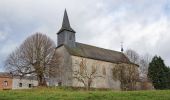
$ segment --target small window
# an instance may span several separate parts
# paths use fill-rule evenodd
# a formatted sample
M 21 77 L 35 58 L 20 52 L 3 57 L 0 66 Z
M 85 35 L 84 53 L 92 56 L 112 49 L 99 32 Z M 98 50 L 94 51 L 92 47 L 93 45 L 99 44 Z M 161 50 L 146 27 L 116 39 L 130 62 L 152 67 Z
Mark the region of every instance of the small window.
M 19 83 L 19 87 L 22 87 L 22 83 Z
M 32 84 L 28 84 L 28 87 L 31 88 L 32 86 Z
M 8 81 L 4 81 L 4 85 L 5 87 L 8 86 Z

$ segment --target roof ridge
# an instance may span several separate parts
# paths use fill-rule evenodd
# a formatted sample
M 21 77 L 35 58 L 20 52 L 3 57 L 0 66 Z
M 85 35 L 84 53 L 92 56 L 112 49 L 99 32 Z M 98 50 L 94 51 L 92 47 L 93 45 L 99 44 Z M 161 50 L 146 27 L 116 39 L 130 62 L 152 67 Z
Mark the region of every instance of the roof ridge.
M 117 51 L 113 50 L 100 47 L 99 47 L 92 45 L 82 43 L 78 42 L 76 42 L 76 43 L 85 45 L 97 48 L 110 51 L 114 52 L 112 51 L 123 54 L 122 52 Z

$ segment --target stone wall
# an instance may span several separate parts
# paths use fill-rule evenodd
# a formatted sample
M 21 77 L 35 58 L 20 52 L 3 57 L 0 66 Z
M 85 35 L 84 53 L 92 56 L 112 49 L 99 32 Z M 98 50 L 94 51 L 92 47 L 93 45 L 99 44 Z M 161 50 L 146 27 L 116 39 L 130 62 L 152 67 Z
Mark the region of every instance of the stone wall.
M 72 86 L 72 62 L 70 54 L 68 53 L 64 46 L 62 46 L 56 49 L 56 53 L 58 53 L 60 57 L 60 59 L 59 68 L 60 72 L 55 74 L 57 75 L 54 77 L 50 77 L 49 81 L 49 85 L 52 86 L 58 86 L 59 84 L 63 86 Z
M 84 83 L 83 85 L 81 81 L 80 83 L 75 77 L 74 79 L 74 71 L 80 69 L 80 67 L 78 63 L 80 63 L 82 59 L 86 59 L 87 63 L 87 68 L 88 72 L 91 72 L 92 70 L 92 65 L 96 64 L 95 65 L 97 69 L 97 73 L 101 75 L 99 76 L 103 76 L 101 77 L 95 78 L 92 83 L 91 87 L 96 88 L 108 88 L 116 90 L 120 90 L 120 81 L 118 80 L 113 80 L 113 74 L 112 69 L 116 67 L 119 65 L 127 66 L 128 69 L 128 66 L 132 66 L 136 67 L 135 71 L 136 71 L 137 67 L 138 69 L 137 65 L 132 64 L 120 63 L 114 63 L 103 61 L 92 59 L 79 57 L 77 56 L 70 55 L 64 46 L 63 46 L 56 48 L 56 52 L 61 55 L 60 60 L 59 69 L 61 70 L 60 74 L 56 74 L 56 76 L 54 77 L 50 77 L 49 80 L 49 86 L 58 86 L 60 84 L 62 86 L 67 86 L 80 87 L 84 87 Z
M 12 84 L 12 89 L 28 89 L 33 87 L 38 86 L 38 81 L 37 80 L 25 79 L 13 78 L 12 81 L 13 81 Z M 32 86 L 29 86 L 30 85 Z
M 112 68 L 115 67 L 116 64 L 115 64 L 108 62 L 102 61 L 91 59 L 78 57 L 76 56 L 72 56 L 73 71 L 77 70 L 81 69 L 80 68 L 79 64 L 76 63 L 79 63 L 83 60 L 81 59 L 86 59 L 87 65 L 88 69 L 87 67 L 88 72 L 91 72 L 92 70 L 92 65 L 94 65 L 95 64 L 97 68 L 97 70 L 99 74 L 99 75 L 103 76 L 101 77 L 95 78 L 93 83 L 92 83 L 91 87 L 96 88 L 110 88 L 116 90 L 120 90 L 120 81 L 114 81 L 112 78 Z M 73 86 L 76 87 L 84 87 L 84 85 L 76 79 L 73 79 Z

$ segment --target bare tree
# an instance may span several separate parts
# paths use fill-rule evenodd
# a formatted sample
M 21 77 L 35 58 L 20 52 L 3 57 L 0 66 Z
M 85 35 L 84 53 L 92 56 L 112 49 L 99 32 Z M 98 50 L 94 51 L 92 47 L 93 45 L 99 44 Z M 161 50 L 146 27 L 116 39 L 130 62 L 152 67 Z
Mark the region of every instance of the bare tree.
M 137 68 L 138 69 L 136 65 L 135 66 L 133 65 L 127 65 L 121 64 L 117 64 L 117 66 L 116 66 L 112 69 L 113 77 L 114 80 L 119 80 L 121 83 L 121 89 L 124 90 L 135 90 L 136 84 L 137 80 L 138 82 L 139 76 L 138 72 Z
M 130 60 L 132 62 L 139 65 L 139 70 L 138 68 L 139 72 L 139 75 L 141 83 L 142 82 L 148 82 L 149 81 L 147 76 L 149 64 L 151 60 L 152 56 L 149 54 L 148 53 L 144 55 L 140 55 L 139 57 L 139 54 L 135 51 L 130 49 L 126 51 L 126 54 L 127 56 Z
M 152 58 L 152 56 L 148 54 L 143 55 L 145 56 L 140 57 L 139 67 L 140 66 L 139 68 L 141 76 L 142 75 L 147 75 L 148 71 L 149 63 L 151 62 Z
M 140 58 L 139 54 L 135 51 L 131 49 L 128 49 L 128 51 L 127 49 L 125 53 L 126 55 L 130 60 L 132 62 L 136 64 L 140 63 L 139 62 L 139 58 Z
M 9 55 L 6 61 L 6 69 L 11 72 L 15 75 L 19 75 L 22 77 L 28 75 L 34 75 L 37 77 L 39 84 L 39 86 L 46 86 L 46 78 L 50 76 L 49 75 L 53 73 L 52 68 L 56 68 L 54 67 L 56 63 L 54 63 L 55 61 L 58 62 L 55 57 L 54 56 L 58 57 L 56 53 L 55 55 L 55 43 L 48 37 L 47 36 L 40 33 L 37 33 L 27 38 L 20 46 L 20 47 L 13 52 Z M 55 58 L 55 59 L 52 60 L 52 58 Z M 50 67 L 51 65 L 51 69 Z
M 95 63 L 94 63 L 90 66 L 88 65 L 86 59 L 83 59 L 83 57 L 79 63 L 76 63 L 76 66 L 77 64 L 79 68 L 75 68 L 74 72 L 73 70 L 74 74 L 74 78 L 78 80 L 78 82 L 84 83 L 82 84 L 85 86 L 86 90 L 89 90 L 91 86 L 92 82 L 93 84 L 94 79 L 101 77 L 103 76 L 101 75 L 100 75 L 97 68 L 99 64 Z M 90 68 L 92 69 L 89 69 Z
M 61 75 L 63 71 L 60 65 L 60 63 L 62 59 L 61 60 L 62 56 L 58 53 L 60 52 L 55 51 L 50 62 L 49 71 L 48 75 L 49 73 L 49 77 L 54 77 L 59 76 L 57 77 L 61 76 Z

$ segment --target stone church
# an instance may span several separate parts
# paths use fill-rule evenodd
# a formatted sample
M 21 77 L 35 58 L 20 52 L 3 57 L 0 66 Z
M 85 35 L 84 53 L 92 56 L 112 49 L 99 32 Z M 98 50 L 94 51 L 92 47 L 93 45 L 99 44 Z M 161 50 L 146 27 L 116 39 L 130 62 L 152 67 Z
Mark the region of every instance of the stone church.
M 76 70 L 81 70 L 81 68 L 80 64 L 82 61 L 82 59 L 85 59 L 86 63 L 87 74 L 92 74 L 89 72 L 92 72 L 94 65 L 97 70 L 97 72 L 101 77 L 96 77 L 91 84 L 91 87 L 96 88 L 109 88 L 113 89 L 120 90 L 120 81 L 115 81 L 112 77 L 112 68 L 116 67 L 117 64 L 121 64 L 125 66 L 127 66 L 131 65 L 137 68 L 138 66 L 130 62 L 128 58 L 121 52 L 106 49 L 86 44 L 76 42 L 76 33 L 70 25 L 69 19 L 66 11 L 65 9 L 64 16 L 62 26 L 60 30 L 58 31 L 57 36 L 58 40 L 58 44 L 56 48 L 56 52 L 61 56 L 59 67 L 62 70 L 60 75 L 56 75 L 56 77 L 52 78 L 50 78 L 49 85 L 51 86 L 55 86 L 59 85 L 66 86 L 80 87 L 84 87 L 84 84 L 74 76 L 75 69 Z

